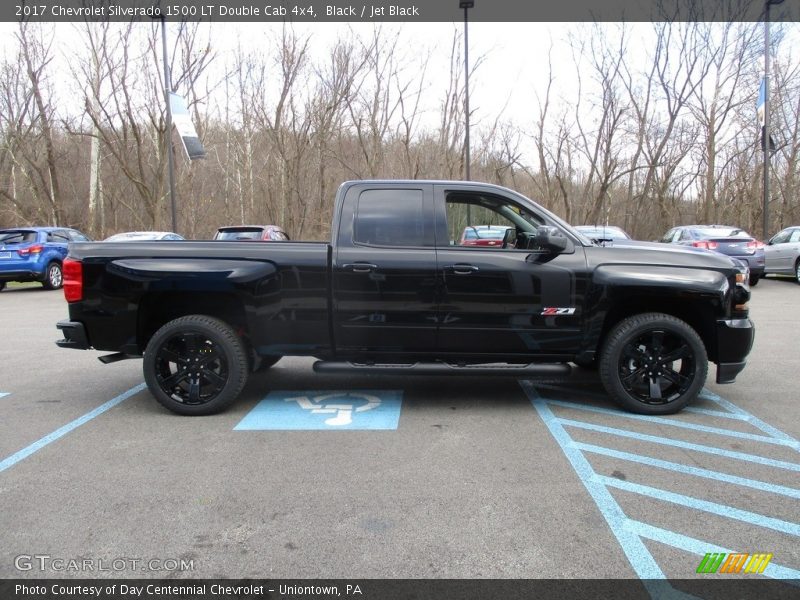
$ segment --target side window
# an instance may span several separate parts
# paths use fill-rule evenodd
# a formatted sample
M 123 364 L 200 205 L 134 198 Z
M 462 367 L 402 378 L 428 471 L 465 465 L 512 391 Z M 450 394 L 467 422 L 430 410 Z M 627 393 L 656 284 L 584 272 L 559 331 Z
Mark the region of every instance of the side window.
M 693 237 L 691 234 L 690 230 L 686 229 L 680 231 L 680 235 L 678 239 L 681 241 L 688 241 L 693 239 Z
M 454 192 L 447 195 L 445 205 L 448 233 L 448 242 L 450 246 L 475 247 L 490 249 L 503 249 L 503 243 L 507 230 L 513 230 L 517 236 L 527 236 L 531 238 L 539 225 L 545 224 L 543 220 L 510 200 L 502 197 L 460 192 Z M 506 249 L 514 250 L 513 244 Z M 533 249 L 528 244 L 527 249 Z
M 90 240 L 85 236 L 79 232 L 74 230 L 70 230 L 68 233 L 72 241 L 79 242 L 85 242 Z
M 399 247 L 417 247 L 426 245 L 426 224 L 423 191 L 414 189 L 383 189 L 379 190 L 365 190 L 359 196 L 354 225 L 354 242 L 369 245 Z
M 790 236 L 789 242 L 794 243 L 800 242 L 800 229 L 796 229 L 791 232 L 791 238 Z
M 670 229 L 666 234 L 665 233 L 661 240 L 662 243 L 668 243 L 672 242 L 676 231 L 676 229 L 672 228 L 674 229 Z
M 53 243 L 57 243 L 66 244 L 71 241 L 67 232 L 63 230 L 57 230 L 48 233 L 47 241 Z
M 773 245 L 787 243 L 789 240 L 792 232 L 789 230 L 785 230 L 780 232 L 773 237 L 771 241 Z

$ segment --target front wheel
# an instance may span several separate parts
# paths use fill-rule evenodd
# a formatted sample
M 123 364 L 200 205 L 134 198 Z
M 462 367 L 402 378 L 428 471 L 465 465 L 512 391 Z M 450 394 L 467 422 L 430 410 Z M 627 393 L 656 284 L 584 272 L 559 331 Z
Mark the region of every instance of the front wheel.
M 683 321 L 672 316 L 659 313 L 643 313 L 625 319 L 616 325 L 609 334 L 602 349 L 600 361 L 600 377 L 605 388 L 612 398 L 628 410 L 636 413 L 652 415 L 672 414 L 679 411 L 695 399 L 705 383 L 708 366 L 707 356 L 703 342 L 693 328 Z
M 749 286 L 756 286 L 760 280 L 762 276 L 755 275 L 751 274 L 748 282 Z
M 798 284 L 800 284 L 800 259 L 798 259 L 795 264 L 795 277 Z
M 202 315 L 190 315 L 170 321 L 159 329 L 150 340 L 144 354 L 143 367 L 144 377 L 150 391 L 158 402 L 173 412 L 184 415 L 209 415 L 227 408 L 238 396 L 246 382 L 248 374 L 248 358 L 242 341 L 228 324 L 218 319 Z

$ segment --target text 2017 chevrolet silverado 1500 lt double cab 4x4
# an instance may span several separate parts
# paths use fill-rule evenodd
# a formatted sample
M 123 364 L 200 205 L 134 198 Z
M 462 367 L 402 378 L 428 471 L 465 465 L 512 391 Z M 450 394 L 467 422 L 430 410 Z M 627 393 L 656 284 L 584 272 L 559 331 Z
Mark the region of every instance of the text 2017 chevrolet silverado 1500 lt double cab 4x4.
M 745 365 L 755 331 L 748 317 L 746 273 L 726 255 L 647 243 L 617 247 L 596 245 L 551 213 L 514 191 L 488 184 L 440 181 L 357 181 L 342 183 L 337 196 L 330 243 L 164 242 L 73 244 L 63 267 L 70 319 L 59 323 L 62 347 L 114 351 L 103 362 L 142 356 L 145 382 L 156 399 L 170 410 L 187 415 L 209 414 L 225 408 L 238 396 L 250 372 L 267 368 L 286 355 L 317 357 L 317 372 L 360 370 L 365 372 L 528 375 L 532 373 L 568 373 L 569 361 L 598 367 L 603 385 L 613 399 L 631 411 L 648 414 L 674 413 L 696 398 L 706 379 L 709 360 L 717 364 L 717 383 L 732 382 Z M 501 245 L 463 246 L 457 241 L 464 228 L 476 223 L 508 228 Z

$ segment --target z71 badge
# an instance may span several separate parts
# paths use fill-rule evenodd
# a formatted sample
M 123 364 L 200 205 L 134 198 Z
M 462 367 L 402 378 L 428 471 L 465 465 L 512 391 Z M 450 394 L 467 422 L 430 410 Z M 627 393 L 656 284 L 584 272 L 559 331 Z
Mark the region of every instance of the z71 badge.
M 574 307 L 570 308 L 562 307 L 544 307 L 542 310 L 541 315 L 545 316 L 568 315 L 574 315 L 576 310 Z

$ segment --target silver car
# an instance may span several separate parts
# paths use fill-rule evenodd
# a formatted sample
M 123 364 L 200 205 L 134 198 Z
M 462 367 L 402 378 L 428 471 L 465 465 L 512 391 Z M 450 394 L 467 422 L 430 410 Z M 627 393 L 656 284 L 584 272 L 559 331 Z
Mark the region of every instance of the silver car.
M 800 284 L 800 226 L 792 226 L 784 229 L 771 238 L 765 248 L 765 273 L 770 274 L 792 275 Z

